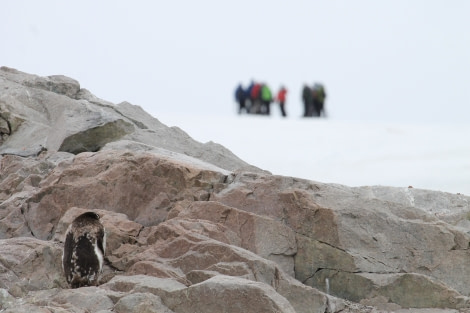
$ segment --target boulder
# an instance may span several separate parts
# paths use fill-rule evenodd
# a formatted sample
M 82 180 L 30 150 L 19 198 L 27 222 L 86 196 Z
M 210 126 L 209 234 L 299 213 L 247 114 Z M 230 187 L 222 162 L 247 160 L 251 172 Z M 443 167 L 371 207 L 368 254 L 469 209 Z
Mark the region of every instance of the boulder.
M 468 285 L 470 268 L 469 257 L 470 197 L 426 190 L 378 186 L 352 187 L 273 175 L 246 163 L 221 146 L 213 143 L 199 144 L 178 127 L 167 127 L 138 107 L 126 102 L 114 104 L 98 98 L 74 80 L 60 75 L 41 77 L 2 67 L 0 74 L 0 311 L 5 312 L 240 312 L 376 312 L 381 311 L 412 312 L 467 312 L 470 308 Z M 99 286 L 69 289 L 62 272 L 61 259 L 65 230 L 75 217 L 88 209 L 99 213 L 106 230 L 107 240 L 104 269 Z
M 187 198 L 193 200 L 207 200 L 213 185 L 221 183 L 226 179 L 225 173 L 204 170 L 193 168 L 188 164 L 176 162 L 168 159 L 161 159 L 152 154 L 138 152 L 113 150 L 94 154 L 90 153 L 82 153 L 74 158 L 73 163 L 64 164 L 42 181 L 41 185 L 31 197 L 25 201 L 22 208 L 27 223 L 31 231 L 37 238 L 50 239 L 59 220 L 68 209 L 75 206 L 95 210 L 105 210 L 125 214 L 132 220 L 146 226 L 156 225 L 165 219 L 174 202 Z
M 25 73 L 12 68 L 0 67 L 0 155 L 11 154 L 25 156 L 35 156 L 45 150 L 70 152 L 75 154 L 88 151 L 94 152 L 100 150 L 107 144 L 120 139 L 170 151 L 174 154 L 186 155 L 231 171 L 244 169 L 259 172 L 263 171 L 243 161 L 221 145 L 210 143 L 203 144 L 194 140 L 178 127 L 168 127 L 144 111 L 141 107 L 125 102 L 116 105 L 98 98 L 85 89 L 81 89 L 79 83 L 73 79 L 60 75 L 44 77 Z
M 461 295 L 461 294 L 438 281 L 427 276 L 413 273 L 384 274 L 370 273 L 349 273 L 325 269 L 318 272 L 313 279 L 317 280 L 316 285 L 322 284 L 329 287 L 329 292 L 335 294 L 339 297 L 346 297 L 352 301 L 384 307 L 394 304 L 396 308 L 442 308 L 459 309 L 468 308 L 469 304 L 469 298 Z
M 155 313 L 175 313 L 164 305 L 159 297 L 149 293 L 133 293 L 128 295 L 127 295 L 119 300 L 114 307 L 114 312 L 121 313 L 138 313 L 142 312 Z
M 99 288 L 93 287 L 81 287 L 83 288 L 61 290 L 54 294 L 49 295 L 48 293 L 44 294 L 36 293 L 36 299 L 47 298 L 48 299 L 47 303 L 43 300 L 32 302 L 37 305 L 61 307 L 68 310 L 78 308 L 86 312 L 106 310 L 112 310 L 114 306 L 114 302 L 107 293 L 107 292 Z
M 174 292 L 166 301 L 167 305 L 174 311 L 183 313 L 202 312 L 212 313 L 221 312 L 233 313 L 237 312 L 268 313 L 274 312 L 285 313 L 296 313 L 294 309 L 286 299 L 278 294 L 273 288 L 265 284 L 255 282 L 241 278 L 219 275 L 205 281 L 187 288 L 187 290 Z
M 16 237 L 18 238 L 4 239 L 0 240 L 0 246 L 1 250 L 0 257 L 0 288 L 8 290 L 9 294 L 15 297 L 23 297 L 28 291 L 45 290 L 59 287 L 63 288 L 67 287 L 61 266 L 62 248 L 54 242 L 38 240 L 39 239 L 24 237 Z
M 124 293 L 150 293 L 162 298 L 165 298 L 173 292 L 180 290 L 185 290 L 187 286 L 177 282 L 175 280 L 167 278 L 159 278 L 146 275 L 133 275 L 129 276 L 117 276 L 107 283 L 101 286 L 104 289 Z
M 94 287 L 84 287 L 76 289 L 61 289 L 57 288 L 53 289 L 34 291 L 30 291 L 24 298 L 16 299 L 10 306 L 4 306 L 5 312 L 78 312 L 82 313 L 91 312 L 111 312 L 116 302 L 125 295 L 108 291 Z
M 231 239 L 226 242 L 238 246 L 253 252 L 262 257 L 276 262 L 285 272 L 294 276 L 294 256 L 297 252 L 295 232 L 290 228 L 278 221 L 241 210 L 229 207 L 212 201 L 196 202 L 189 202 L 174 208 L 170 213 L 171 218 L 172 213 L 180 218 L 210 221 L 226 228 L 222 231 Z
M 285 223 L 296 231 L 297 245 L 297 253 L 295 257 L 295 274 L 297 279 L 311 286 L 325 291 L 326 279 L 331 281 L 332 277 L 321 276 L 316 278 L 325 268 L 331 273 L 343 273 L 348 276 L 349 281 L 357 279 L 358 287 L 364 280 L 360 273 L 394 274 L 403 273 L 412 273 L 428 276 L 430 280 L 437 279 L 449 290 L 456 290 L 462 297 L 468 297 L 469 293 L 465 287 L 469 282 L 466 276 L 455 277 L 470 270 L 469 263 L 463 260 L 469 256 L 469 233 L 459 225 L 463 224 L 470 209 L 467 201 L 469 197 L 445 193 L 404 188 L 380 187 L 368 187 L 352 188 L 340 185 L 325 184 L 293 178 L 270 176 L 259 174 L 242 174 L 233 179 L 232 186 L 216 192 L 210 199 L 229 206 L 260 214 L 267 215 Z M 343 287 L 342 294 L 330 289 L 333 295 L 356 301 L 368 298 L 360 289 Z M 403 304 L 407 307 L 423 307 L 421 302 Z M 424 307 L 436 307 L 436 303 L 429 301 Z M 442 205 L 438 210 L 434 203 L 437 198 Z M 448 214 L 452 217 L 452 224 L 446 222 Z M 443 300 L 443 306 L 449 305 Z
M 29 77 L 22 82 L 26 86 L 33 88 L 45 90 L 72 98 L 75 98 L 80 89 L 80 85 L 79 82 L 71 78 L 61 75 L 50 75 L 52 76 L 42 77 L 38 76 L 34 77 Z M 21 74 L 18 71 L 17 74 Z

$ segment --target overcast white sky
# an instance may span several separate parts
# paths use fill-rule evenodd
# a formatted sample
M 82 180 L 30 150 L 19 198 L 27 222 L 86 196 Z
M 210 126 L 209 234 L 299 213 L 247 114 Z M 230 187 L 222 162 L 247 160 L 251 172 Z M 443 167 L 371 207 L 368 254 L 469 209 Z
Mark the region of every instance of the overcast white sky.
M 76 79 L 98 97 L 114 102 L 128 101 L 140 106 L 158 118 L 159 113 L 234 115 L 233 90 L 239 82 L 246 84 L 252 79 L 265 82 L 275 90 L 284 83 L 289 90 L 287 108 L 290 119 L 301 116 L 300 91 L 303 83 L 323 82 L 328 90 L 327 108 L 330 118 L 418 122 L 468 122 L 470 118 L 470 0 L 399 0 L 387 1 L 365 0 L 291 0 L 287 1 L 267 0 L 222 1 L 218 0 L 146 1 L 123 1 L 3 0 L 1 4 L 0 33 L 1 41 L 0 64 L 38 75 L 62 74 Z
M 374 184 L 421 187 L 456 192 L 468 191 L 469 152 L 467 148 L 470 114 L 470 1 L 464 0 L 288 0 L 242 0 L 236 1 L 206 0 L 156 1 L 86 0 L 75 1 L 55 0 L 2 0 L 0 24 L 0 65 L 43 76 L 61 74 L 72 77 L 98 97 L 116 103 L 127 101 L 140 106 L 166 124 L 179 126 L 200 141 L 212 140 L 224 145 L 247 161 L 272 172 L 315 180 L 353 185 Z M 233 95 L 237 83 L 248 84 L 251 79 L 265 82 L 276 91 L 282 83 L 289 89 L 287 104 L 288 120 L 280 121 L 278 108 L 274 108 L 272 120 L 240 117 L 238 126 L 224 121 L 237 115 Z M 326 105 L 330 120 L 311 122 L 313 135 L 308 132 L 308 121 L 298 121 L 302 111 L 300 96 L 302 85 L 323 82 L 328 94 Z M 412 126 L 387 126 L 388 122 Z M 445 126 L 433 128 L 436 123 Z

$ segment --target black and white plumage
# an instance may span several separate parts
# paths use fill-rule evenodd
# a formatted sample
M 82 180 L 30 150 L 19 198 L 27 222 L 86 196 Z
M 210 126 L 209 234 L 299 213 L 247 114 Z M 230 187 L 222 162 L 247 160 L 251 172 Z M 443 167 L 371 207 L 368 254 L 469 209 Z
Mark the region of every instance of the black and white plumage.
M 63 270 L 67 281 L 72 288 L 76 288 L 84 286 L 96 286 L 99 282 L 99 277 L 102 271 L 106 246 L 106 241 L 105 230 L 100 221 L 100 216 L 94 212 L 89 211 L 80 215 L 69 225 L 66 235 L 62 259 Z

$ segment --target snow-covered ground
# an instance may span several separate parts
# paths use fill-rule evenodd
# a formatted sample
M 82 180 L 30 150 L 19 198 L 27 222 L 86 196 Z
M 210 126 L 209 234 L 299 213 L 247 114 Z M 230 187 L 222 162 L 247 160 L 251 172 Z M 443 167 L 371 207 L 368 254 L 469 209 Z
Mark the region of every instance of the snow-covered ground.
M 328 183 L 336 183 L 352 186 L 377 185 L 421 188 L 470 195 L 470 126 L 463 124 L 411 124 L 377 123 L 328 119 L 305 119 L 294 117 L 283 119 L 277 116 L 270 117 L 245 115 L 224 117 L 218 116 L 202 116 L 162 115 L 153 113 L 155 117 L 168 126 L 177 126 L 186 132 L 193 138 L 201 142 L 212 141 L 223 145 L 246 162 L 276 174 L 301 178 Z

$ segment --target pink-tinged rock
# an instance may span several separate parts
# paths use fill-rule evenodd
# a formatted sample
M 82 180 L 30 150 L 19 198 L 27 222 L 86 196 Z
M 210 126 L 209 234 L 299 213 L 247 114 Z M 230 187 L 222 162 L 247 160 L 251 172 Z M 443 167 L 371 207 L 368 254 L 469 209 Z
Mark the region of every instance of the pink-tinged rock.
M 196 220 L 200 221 L 210 221 L 223 228 L 218 231 L 227 234 L 228 243 L 238 246 L 251 251 L 264 258 L 274 261 L 287 273 L 294 276 L 294 256 L 297 252 L 295 232 L 284 224 L 268 217 L 258 215 L 227 206 L 217 202 L 211 201 L 199 202 L 184 203 L 180 206 L 176 206 L 170 214 L 170 217 L 175 215 L 179 218 Z M 208 236 L 214 239 L 221 240 L 217 236 L 207 233 Z
M 175 312 L 186 313 L 200 312 L 211 313 L 220 313 L 218 312 L 233 313 L 243 312 L 250 313 L 294 313 L 296 312 L 289 302 L 268 285 L 236 277 L 226 276 L 219 275 L 203 282 L 192 286 L 184 290 L 176 291 L 164 300 L 166 305 Z

